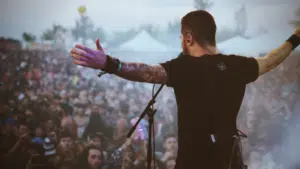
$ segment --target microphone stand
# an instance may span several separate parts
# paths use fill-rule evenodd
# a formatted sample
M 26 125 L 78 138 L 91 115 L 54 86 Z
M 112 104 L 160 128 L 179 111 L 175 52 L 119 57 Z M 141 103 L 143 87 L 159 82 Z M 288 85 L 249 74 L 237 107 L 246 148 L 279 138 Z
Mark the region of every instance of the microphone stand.
M 136 130 L 137 126 L 147 113 L 148 117 L 148 121 L 149 125 L 148 130 L 148 138 L 147 155 L 147 169 L 151 169 L 152 157 L 152 134 L 151 130 L 153 125 L 154 114 L 156 113 L 156 110 L 152 110 L 152 105 L 156 102 L 155 100 L 157 96 L 162 89 L 164 85 L 163 83 L 153 96 L 144 110 L 135 124 L 130 130 L 127 135 L 127 139 L 129 139 L 135 130 Z

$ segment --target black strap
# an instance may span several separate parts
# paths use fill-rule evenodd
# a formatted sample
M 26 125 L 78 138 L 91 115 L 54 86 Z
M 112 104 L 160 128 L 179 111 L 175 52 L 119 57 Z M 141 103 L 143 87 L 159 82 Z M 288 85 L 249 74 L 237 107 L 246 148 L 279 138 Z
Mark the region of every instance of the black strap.
M 285 41 L 291 43 L 293 51 L 300 43 L 300 38 L 298 36 L 294 35 L 290 36 L 292 37 L 288 37 L 290 38 Z
M 120 60 L 112 57 L 108 55 L 106 55 L 107 57 L 107 61 L 105 67 L 103 71 L 107 72 L 108 73 L 113 74 L 117 72 L 119 68 Z

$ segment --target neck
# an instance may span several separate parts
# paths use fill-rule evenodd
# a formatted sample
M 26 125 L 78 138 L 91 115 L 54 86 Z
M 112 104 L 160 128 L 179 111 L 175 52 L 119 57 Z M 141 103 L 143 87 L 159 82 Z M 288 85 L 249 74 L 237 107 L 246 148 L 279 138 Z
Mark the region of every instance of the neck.
M 212 55 L 217 54 L 219 53 L 216 47 L 217 46 L 202 46 L 198 45 L 193 48 L 189 50 L 189 55 L 196 57 L 200 57 L 204 55 Z

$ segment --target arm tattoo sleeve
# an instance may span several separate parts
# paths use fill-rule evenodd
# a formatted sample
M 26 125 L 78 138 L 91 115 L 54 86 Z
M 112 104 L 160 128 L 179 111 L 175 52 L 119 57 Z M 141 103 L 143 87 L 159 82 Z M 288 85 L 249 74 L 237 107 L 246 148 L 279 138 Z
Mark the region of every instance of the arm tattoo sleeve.
M 288 42 L 286 42 L 278 48 L 272 51 L 266 56 L 265 57 L 265 63 L 262 67 L 262 71 L 260 71 L 260 74 L 263 74 L 273 69 L 279 65 L 281 63 L 289 56 L 292 51 L 292 45 Z
M 165 84 L 167 81 L 167 73 L 164 68 L 160 65 L 149 65 L 141 63 L 129 63 L 123 62 L 122 65 L 122 67 L 120 71 L 116 73 L 116 75 L 125 79 L 133 81 L 142 82 L 152 83 L 161 84 Z
M 266 73 L 270 71 L 275 68 L 281 63 L 289 56 L 292 51 L 292 45 L 288 42 L 286 42 L 278 48 L 273 50 L 268 54 L 264 57 L 262 58 L 257 58 L 257 59 L 259 66 L 259 75 L 265 74 Z

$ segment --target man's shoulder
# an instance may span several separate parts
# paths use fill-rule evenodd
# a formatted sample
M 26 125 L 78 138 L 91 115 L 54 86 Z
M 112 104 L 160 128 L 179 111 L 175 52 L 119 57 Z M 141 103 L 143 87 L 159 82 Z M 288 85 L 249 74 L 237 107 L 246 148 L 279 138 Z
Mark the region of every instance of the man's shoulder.
M 225 62 L 229 63 L 230 64 L 235 64 L 243 62 L 253 61 L 257 60 L 253 57 L 249 57 L 240 55 L 232 54 L 218 54 L 216 58 L 218 58 Z

